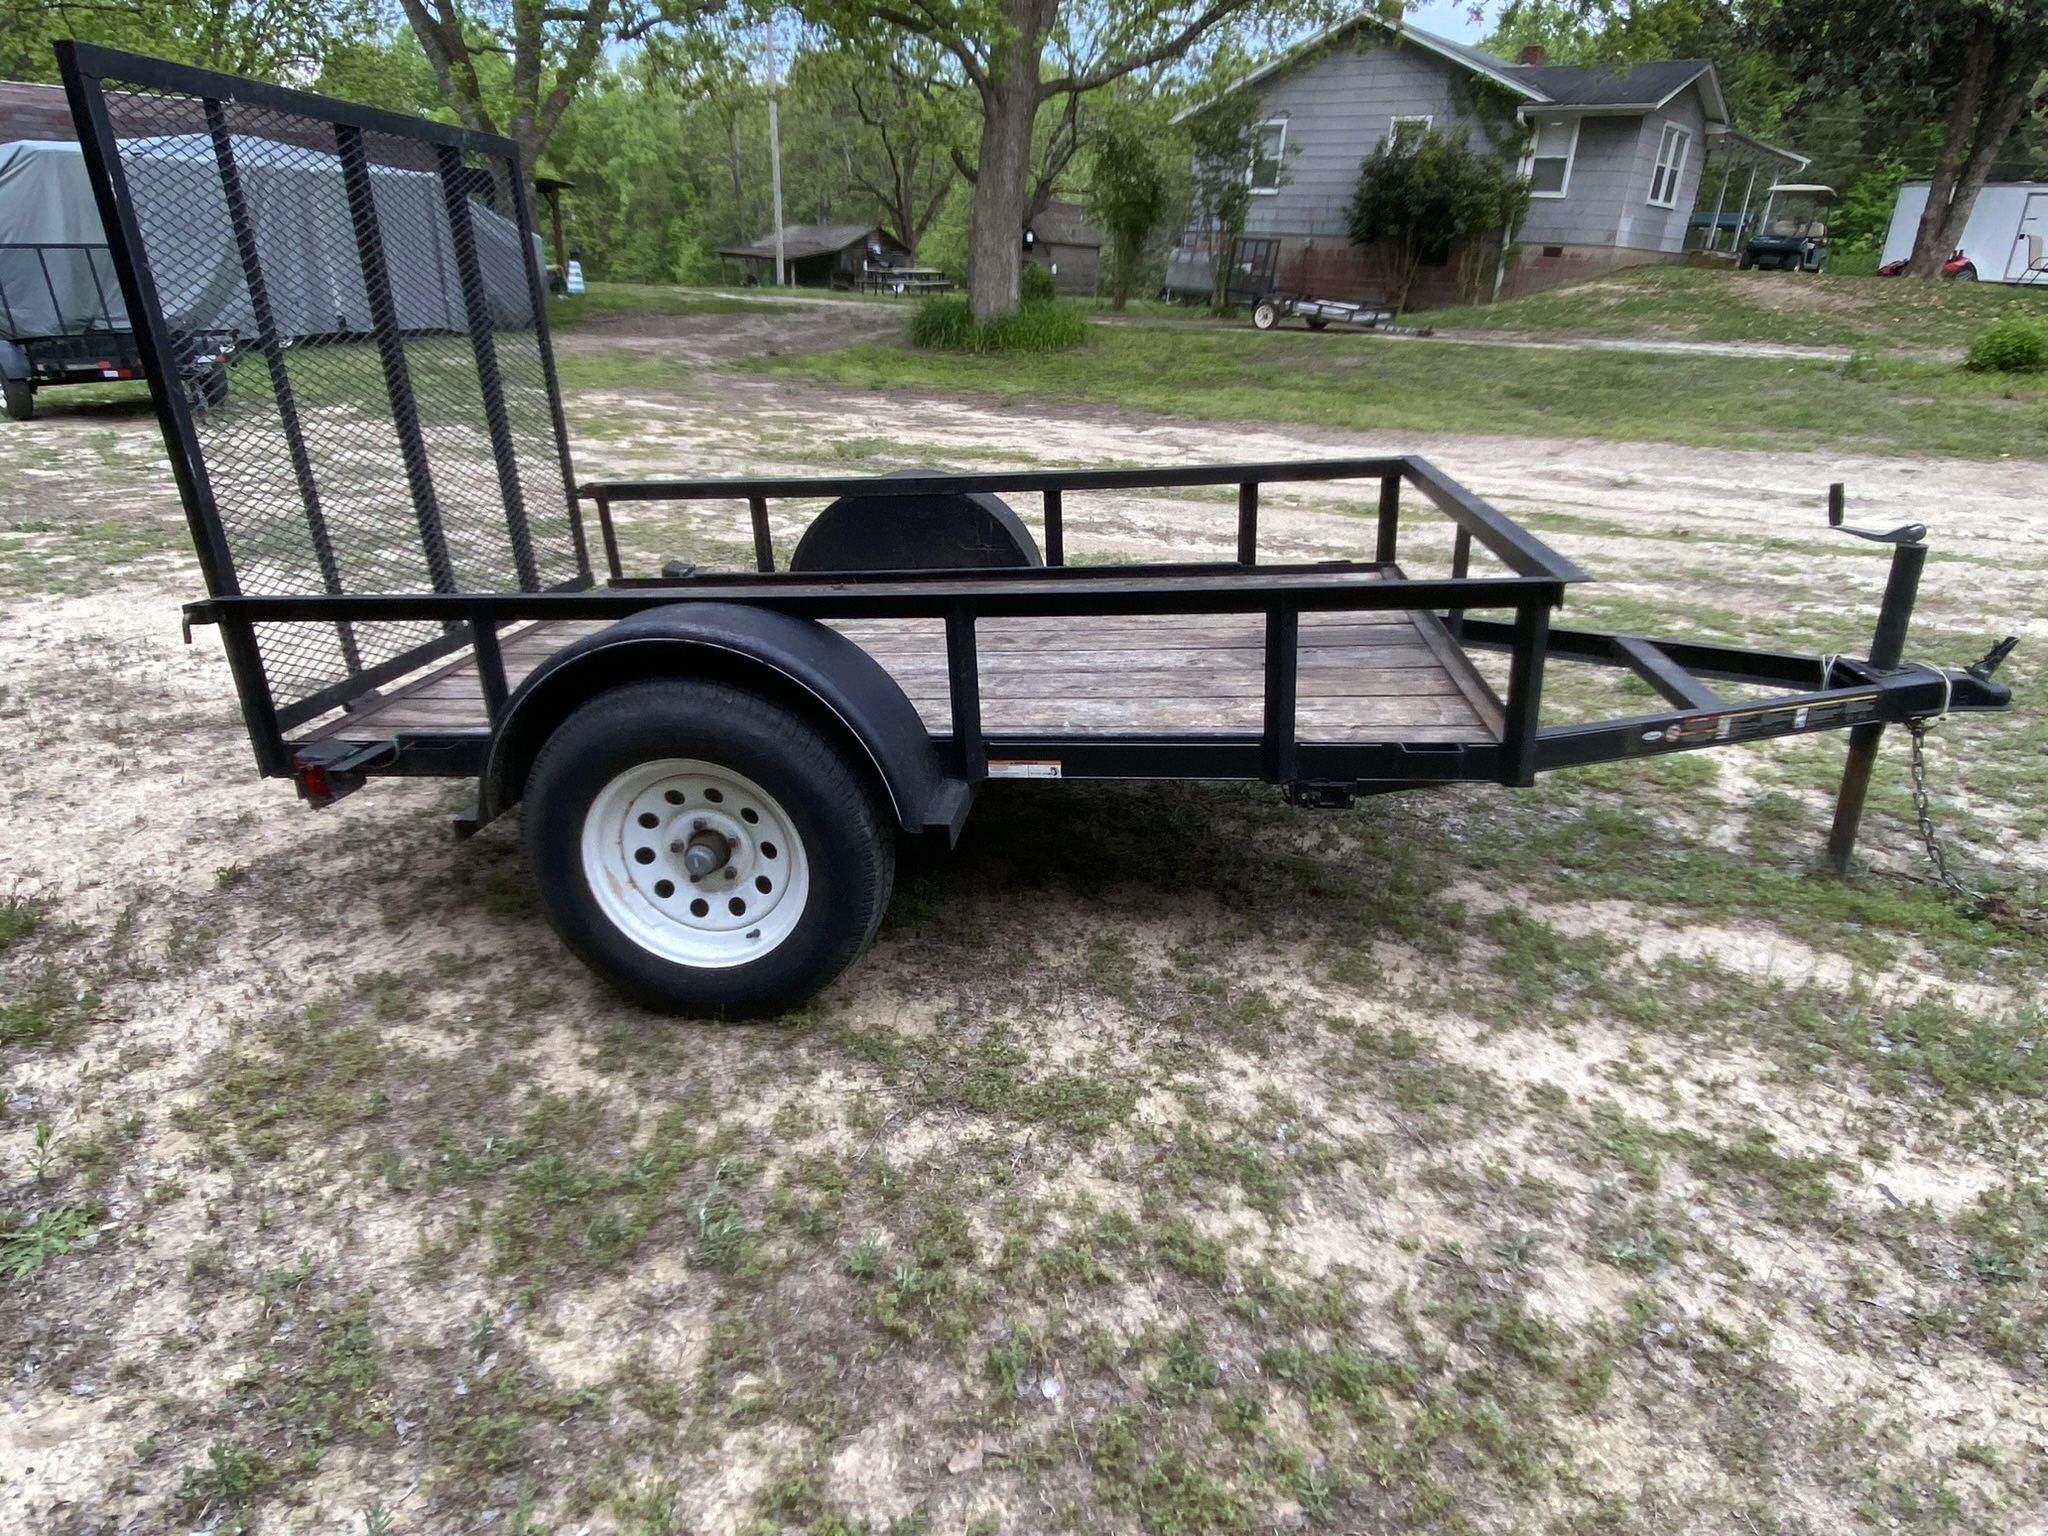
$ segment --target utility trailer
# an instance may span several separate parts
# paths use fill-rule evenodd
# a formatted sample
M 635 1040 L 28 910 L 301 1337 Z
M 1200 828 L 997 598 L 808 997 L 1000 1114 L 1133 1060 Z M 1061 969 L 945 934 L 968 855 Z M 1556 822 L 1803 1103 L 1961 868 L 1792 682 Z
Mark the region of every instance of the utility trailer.
M 1364 329 L 1394 330 L 1395 309 L 1382 303 L 1357 303 L 1281 293 L 1273 293 L 1260 298 L 1253 306 L 1250 319 L 1257 330 L 1270 331 L 1286 318 L 1301 318 L 1311 331 L 1322 331 L 1334 323 Z
M 221 409 L 202 413 L 152 365 L 155 400 L 209 590 L 186 620 L 219 627 L 260 767 L 323 807 L 386 775 L 473 778 L 478 797 L 457 828 L 469 833 L 517 805 L 542 902 L 564 943 L 630 995 L 658 1009 L 727 1016 L 778 1011 L 811 996 L 856 959 L 888 904 L 899 836 L 956 838 L 985 780 L 1195 779 L 1269 782 L 1302 807 L 1348 807 L 1356 796 L 1469 781 L 1521 787 L 1546 770 L 1847 727 L 1853 741 L 1831 851 L 1846 861 L 1883 726 L 2009 703 L 1993 673 L 2004 647 L 1968 669 L 1902 659 L 1924 548 L 1918 526 L 1893 531 L 1891 571 L 1868 660 L 1555 627 L 1551 617 L 1582 570 L 1421 459 L 1396 456 L 1303 463 L 905 476 L 594 482 L 575 488 L 537 270 L 522 315 L 487 300 L 474 237 L 478 198 L 500 188 L 502 213 L 529 227 L 512 144 L 496 138 L 81 45 L 59 54 L 145 360 L 173 355 L 160 293 L 183 274 L 181 231 L 138 224 L 129 186 L 152 172 L 150 140 L 110 132 L 108 93 L 204 114 L 215 146 L 216 182 L 191 196 L 193 216 L 226 219 L 240 255 L 241 282 L 221 299 L 254 317 L 244 370 L 261 376 Z M 302 255 L 261 236 L 237 171 L 248 139 L 332 143 L 342 167 L 371 336 L 286 348 L 267 297 L 269 266 Z M 1217 497 L 1235 558 L 1166 564 L 1069 565 L 1064 526 L 1080 500 L 1147 490 Z M 642 502 L 744 508 L 755 570 L 626 572 L 614 513 Z M 1260 515 L 1286 487 L 1331 481 L 1364 485 L 1372 544 L 1356 560 L 1268 563 Z M 1541 723 L 1545 671 L 1561 661 L 1624 668 L 1648 682 L 1668 707 L 1585 724 Z M 450 250 L 468 303 L 459 329 L 402 329 L 391 302 L 393 267 Z M 413 228 L 370 190 L 376 165 L 415 164 L 426 145 L 443 176 L 435 228 Z M 773 508 L 827 501 L 792 548 L 777 549 Z M 1441 570 L 1416 561 L 1417 511 L 1447 520 Z M 1474 656 L 1503 656 L 1498 693 Z
M 141 377 L 143 366 L 137 340 L 121 312 L 105 245 L 69 242 L 0 242 L 0 402 L 9 418 L 23 422 L 34 418 L 36 392 L 45 387 L 131 380 Z M 171 333 L 177 360 L 175 376 L 196 408 L 205 410 L 226 399 L 233 333 L 202 335 L 181 331 Z

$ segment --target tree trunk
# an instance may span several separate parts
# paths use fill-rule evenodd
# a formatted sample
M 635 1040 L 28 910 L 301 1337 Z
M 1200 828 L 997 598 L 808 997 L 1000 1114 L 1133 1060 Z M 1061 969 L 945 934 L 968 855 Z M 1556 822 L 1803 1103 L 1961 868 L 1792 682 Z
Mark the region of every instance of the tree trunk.
M 1040 60 L 1055 0 L 1004 0 L 1004 10 L 1011 30 L 980 89 L 983 119 L 970 219 L 968 299 L 971 313 L 976 321 L 1011 312 L 1018 308 L 1022 239 L 1027 210 L 1032 159 L 1032 134 L 1040 92 Z
M 1211 267 L 1211 312 L 1218 315 L 1226 313 L 1230 306 L 1230 284 L 1232 260 L 1235 254 L 1236 235 L 1234 229 L 1218 220 L 1211 223 L 1208 239 Z
M 1961 247 L 1970 214 L 1996 160 L 2033 101 L 2034 83 L 2043 69 L 2043 61 L 2024 57 L 2006 60 L 2006 67 L 1997 71 L 1982 100 L 1976 133 L 1968 156 L 1955 183 L 1935 245 L 1942 258 Z
M 744 244 L 757 238 L 757 231 L 751 217 L 746 194 L 746 183 L 742 169 L 741 137 L 737 111 L 728 119 L 729 167 L 735 199 L 734 216 L 739 226 L 738 241 Z
M 1987 27 L 1979 21 L 1966 50 L 1964 72 L 1944 125 L 1943 142 L 1931 173 L 1927 199 L 1916 233 L 1906 275 L 1927 278 L 1937 277 L 1953 247 L 1939 244 L 1957 181 L 1968 154 L 1994 52 L 1993 40 Z

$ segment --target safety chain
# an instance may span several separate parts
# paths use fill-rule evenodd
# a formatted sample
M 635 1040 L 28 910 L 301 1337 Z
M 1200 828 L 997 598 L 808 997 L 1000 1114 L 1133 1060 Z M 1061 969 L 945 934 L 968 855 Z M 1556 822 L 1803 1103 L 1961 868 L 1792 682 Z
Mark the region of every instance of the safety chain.
M 1911 791 L 1920 835 L 1928 858 L 1939 883 L 1953 895 L 1980 907 L 1987 901 L 1983 894 L 1964 884 L 1951 870 L 1933 824 L 1930 795 L 1927 787 L 1924 746 L 1929 720 L 1923 717 L 1910 720 L 1907 724 L 1911 739 L 1910 769 Z
M 1965 884 L 1951 869 L 1932 820 L 1931 800 L 1926 781 L 1924 742 L 1932 718 L 1918 718 L 1906 722 L 1911 739 L 1910 770 L 1911 790 L 1918 827 L 1925 851 L 1940 886 L 1991 921 L 2032 929 L 2048 926 L 2048 908 L 2021 909 L 2004 895 L 1987 895 Z

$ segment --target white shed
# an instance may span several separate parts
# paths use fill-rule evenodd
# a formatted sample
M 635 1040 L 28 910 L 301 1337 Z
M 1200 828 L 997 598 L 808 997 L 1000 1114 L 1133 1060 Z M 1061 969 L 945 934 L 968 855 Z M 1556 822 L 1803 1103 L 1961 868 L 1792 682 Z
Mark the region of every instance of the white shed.
M 1980 192 L 1965 229 L 1962 249 L 1976 267 L 1980 280 L 2048 285 L 2048 182 L 1988 183 Z M 1880 262 L 1888 263 L 1910 257 L 1917 228 L 1927 202 L 1929 183 L 1908 181 L 1901 186 Z

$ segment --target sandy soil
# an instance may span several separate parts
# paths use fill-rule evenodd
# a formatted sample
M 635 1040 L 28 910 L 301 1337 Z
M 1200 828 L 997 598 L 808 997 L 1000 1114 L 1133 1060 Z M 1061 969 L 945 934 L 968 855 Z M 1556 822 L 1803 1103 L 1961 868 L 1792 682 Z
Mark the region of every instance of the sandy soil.
M 1374 1529 L 1786 1530 L 2041 1530 L 2048 1489 L 2044 1260 L 2034 1044 L 2048 960 L 2028 935 L 1988 929 L 1970 955 L 1943 931 L 1870 933 L 1915 892 L 1894 767 L 1870 837 L 1877 893 L 1865 907 L 1789 906 L 1824 809 L 1826 741 L 1718 758 L 1711 776 L 1370 802 L 1352 818 L 1294 817 L 1254 797 L 1168 788 L 987 796 L 960 855 L 907 873 L 877 948 L 803 1020 L 711 1030 L 641 1016 L 577 969 L 536 915 L 514 824 L 453 843 L 459 786 L 389 782 L 316 815 L 255 777 L 216 643 L 180 644 L 176 603 L 199 586 L 148 418 L 115 406 L 0 434 L 0 718 L 15 749 L 0 780 L 1 894 L 38 921 L 0 952 L 0 1237 L 67 1210 L 80 1225 L 0 1290 L 0 1530 L 927 1531 Z M 2008 630 L 2048 643 L 2042 468 L 1516 439 L 1337 433 L 820 391 L 715 368 L 751 350 L 845 343 L 897 322 L 841 304 L 801 316 L 704 316 L 585 328 L 563 345 L 655 351 L 696 364 L 672 393 L 585 392 L 568 403 L 581 473 L 612 475 L 1425 454 L 1603 578 L 1566 615 L 1859 648 L 1882 565 L 1822 528 L 1827 482 L 1846 479 L 1855 521 L 1936 525 L 1920 632 L 1950 661 Z M 2047 863 L 2028 715 L 1952 726 L 1940 783 L 1975 879 L 2036 882 Z M 1069 556 L 1189 557 L 1229 550 L 1225 502 L 1118 496 L 1069 505 Z M 1261 545 L 1275 559 L 1354 554 L 1370 535 L 1369 497 L 1309 489 L 1272 498 Z M 648 507 L 620 520 L 635 562 L 738 545 L 736 522 Z M 1571 840 L 1625 815 L 1661 894 L 1614 897 Z M 1559 678 L 1560 708 L 1613 707 L 1611 695 Z M 1250 874 L 1216 852 L 1249 837 L 1272 867 Z M 1410 567 L 1443 559 L 1449 540 L 1417 532 Z M 1791 870 L 1790 885 L 1741 886 L 1756 864 Z M 1363 1358 L 1370 1388 L 1315 1374 Z M 1976 1029 L 1943 1070 L 1922 1056 Z M 1093 1242 L 1095 1271 L 1051 1267 Z

